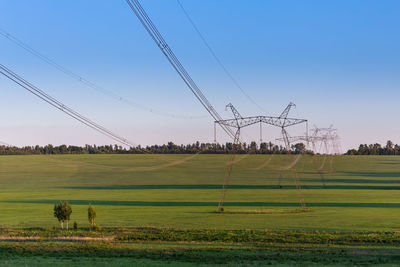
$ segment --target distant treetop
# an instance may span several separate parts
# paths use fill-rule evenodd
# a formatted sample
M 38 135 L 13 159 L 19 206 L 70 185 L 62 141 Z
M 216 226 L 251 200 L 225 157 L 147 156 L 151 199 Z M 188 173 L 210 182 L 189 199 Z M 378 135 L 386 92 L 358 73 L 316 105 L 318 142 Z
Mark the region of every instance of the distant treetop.
M 128 148 L 116 145 L 103 145 L 99 146 L 95 145 L 85 145 L 84 147 L 68 145 L 53 146 L 49 144 L 45 146 L 27 146 L 21 147 L 0 145 L 0 155 L 37 155 L 60 154 L 141 154 L 145 153 L 156 154 L 194 154 L 200 152 L 207 154 L 228 154 L 233 150 L 239 154 L 255 153 L 256 154 L 284 154 L 293 153 L 297 154 L 302 153 L 307 153 L 312 154 L 312 152 L 306 150 L 304 144 L 301 143 L 292 145 L 292 151 L 287 151 L 284 147 L 271 143 L 262 143 L 258 145 L 254 142 L 235 145 L 231 143 L 220 144 L 210 143 L 203 143 L 197 142 L 192 144 L 182 145 L 177 145 L 172 142 L 168 142 L 168 144 L 158 145 L 154 145 L 143 147 L 140 146 Z
M 386 146 L 382 146 L 382 145 L 377 143 L 368 145 L 366 144 L 360 144 L 358 149 L 352 149 L 348 150 L 346 154 L 349 155 L 400 155 L 400 146 L 396 144 L 393 144 L 393 142 L 389 140 L 388 142 L 387 140 Z

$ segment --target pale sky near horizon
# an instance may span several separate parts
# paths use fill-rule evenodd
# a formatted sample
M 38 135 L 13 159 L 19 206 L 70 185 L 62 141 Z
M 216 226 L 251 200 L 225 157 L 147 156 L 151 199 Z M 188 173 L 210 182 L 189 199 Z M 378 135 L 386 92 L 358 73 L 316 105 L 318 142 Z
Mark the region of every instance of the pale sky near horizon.
M 398 17 L 400 1 L 342 0 L 337 1 L 253 0 L 249 1 L 227 0 L 180 0 L 216 53 L 242 87 L 266 112 L 258 108 L 238 90 L 218 65 L 190 24 L 176 0 L 141 0 L 142 4 L 171 47 L 209 100 L 224 118 L 231 118 L 231 114 L 223 109 L 231 101 L 244 116 L 259 115 L 278 115 L 291 100 L 297 105 L 290 116 L 309 119 L 309 126 L 327 127 L 332 124 L 338 129 L 343 149 L 356 147 L 361 143 L 385 143 L 388 139 L 400 144 L 400 127 L 397 123 L 400 77 L 400 21 Z M 175 72 L 145 31 L 124 0 L 114 1 L 55 1 L 1 0 L 0 27 L 41 53 L 92 82 L 129 100 L 141 104 L 146 108 L 129 105 L 100 93 L 74 80 L 40 60 L 0 35 L 0 62 L 46 92 L 93 120 L 138 144 L 159 144 L 171 141 L 176 143 L 213 142 L 213 121 Z M 110 144 L 115 142 L 78 123 L 1 76 L 0 80 L 1 104 L 0 141 L 16 145 L 55 144 Z M 278 129 L 265 125 L 263 140 L 272 142 L 281 135 Z M 243 141 L 259 140 L 258 125 L 243 131 Z M 288 130 L 291 135 L 302 135 L 306 127 L 296 127 Z M 218 141 L 223 142 L 229 139 L 218 129 Z M 165 116 L 150 109 L 176 115 Z

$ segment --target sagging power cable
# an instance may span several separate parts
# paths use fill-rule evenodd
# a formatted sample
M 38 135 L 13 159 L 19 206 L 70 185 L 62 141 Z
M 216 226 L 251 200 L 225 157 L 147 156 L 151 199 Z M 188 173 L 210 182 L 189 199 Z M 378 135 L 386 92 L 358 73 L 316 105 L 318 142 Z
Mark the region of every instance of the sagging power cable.
M 71 108 L 54 98 L 49 95 L 37 87 L 28 82 L 21 77 L 4 66 L 5 65 L 0 64 L 0 73 L 29 92 L 71 117 L 98 132 L 120 143 L 129 147 L 136 147 L 133 143 L 126 139 L 116 134 L 104 127 L 100 125 L 85 117 Z
M 176 0 L 181 9 L 193 28 L 200 38 L 209 51 L 210 53 L 217 63 L 232 82 L 241 92 L 245 97 L 262 111 L 266 113 L 269 113 L 260 105 L 248 94 L 246 92 L 243 88 L 238 82 L 232 74 L 218 56 L 204 36 L 196 25 L 193 20 L 180 1 L 181 0 Z
M 134 14 L 135 14 L 145 29 L 156 44 L 164 55 L 181 78 L 190 90 L 200 102 L 207 111 L 212 117 L 216 121 L 222 120 L 222 118 L 218 112 L 214 108 L 194 81 L 173 52 L 165 40 L 145 11 L 138 0 L 125 0 Z M 224 125 L 220 124 L 221 128 L 232 138 L 235 139 L 235 134 L 232 129 Z

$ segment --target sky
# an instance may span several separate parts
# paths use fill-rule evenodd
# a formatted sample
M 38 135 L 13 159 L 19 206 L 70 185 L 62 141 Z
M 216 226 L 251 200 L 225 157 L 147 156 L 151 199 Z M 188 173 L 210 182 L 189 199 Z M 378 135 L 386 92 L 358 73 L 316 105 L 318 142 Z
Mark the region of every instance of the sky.
M 224 119 L 232 118 L 231 112 L 225 110 L 225 105 L 231 102 L 243 116 L 267 115 L 277 117 L 291 100 L 297 107 L 290 112 L 290 117 L 309 119 L 309 128 L 334 126 L 338 130 L 343 150 L 356 147 L 361 143 L 386 143 L 388 139 L 400 144 L 400 124 L 397 124 L 400 77 L 400 21 L 398 17 L 400 1 L 380 0 L 337 0 L 333 1 L 263 0 L 180 0 L 189 15 L 222 62 L 244 90 L 246 96 L 237 88 L 218 64 L 193 28 L 176 0 L 140 0 L 143 6 L 167 42 L 211 103 Z M 172 141 L 178 144 L 213 141 L 213 120 L 175 72 L 124 1 L 88 0 L 53 1 L 1 0 L 0 29 L 12 35 L 60 65 L 119 97 L 112 97 L 78 82 L 19 47 L 5 37 L 0 36 L 0 63 L 49 94 L 89 118 L 137 144 L 160 144 Z M 72 119 L 16 85 L 4 77 L 0 77 L 1 106 L 0 141 L 15 145 L 76 144 L 114 144 L 115 142 Z M 279 128 L 264 125 L 262 140 L 275 142 L 280 136 Z M 242 130 L 242 141 L 259 141 L 259 127 L 253 126 Z M 305 124 L 288 129 L 290 136 L 303 135 L 306 129 Z M 219 128 L 216 141 L 223 142 L 230 140 Z M 254 104 L 246 95 L 250 96 L 258 105 Z

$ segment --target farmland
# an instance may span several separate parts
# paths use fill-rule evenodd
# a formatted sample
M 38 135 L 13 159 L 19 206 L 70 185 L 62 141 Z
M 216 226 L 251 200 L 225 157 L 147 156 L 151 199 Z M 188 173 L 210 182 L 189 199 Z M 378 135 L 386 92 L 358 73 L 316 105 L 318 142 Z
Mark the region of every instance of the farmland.
M 349 230 L 397 230 L 400 214 L 397 210 L 400 206 L 400 161 L 395 157 L 360 157 L 338 156 L 333 159 L 333 172 L 320 175 L 317 170 L 323 165 L 321 170 L 330 171 L 330 158 L 323 164 L 324 156 L 302 156 L 291 170 L 278 171 L 296 160 L 296 156 L 281 156 L 257 155 L 237 155 L 233 169 L 225 205 L 225 211 L 255 211 L 271 210 L 266 214 L 221 214 L 215 213 L 220 196 L 228 155 L 199 155 L 179 165 L 162 168 L 163 165 L 188 156 L 184 155 L 60 155 L 56 156 L 12 156 L 0 157 L 0 212 L 0 224 L 9 227 L 50 227 L 57 224 L 52 215 L 52 207 L 58 200 L 68 200 L 73 206 L 72 220 L 85 225 L 87 204 L 92 203 L 99 212 L 98 223 L 103 226 L 150 226 L 192 229 L 276 229 Z M 311 212 L 301 213 L 289 212 L 300 208 L 299 196 L 293 180 L 293 168 L 297 170 L 302 189 L 301 194 Z M 281 189 L 277 186 L 282 171 Z M 256 170 L 268 160 L 267 166 Z
M 80 255 L 82 263 L 93 264 L 94 256 L 102 258 L 105 266 L 108 262 L 104 255 L 88 255 L 84 253 L 88 246 L 98 246 L 100 251 L 110 249 L 105 255 L 141 255 L 132 259 L 138 264 L 161 264 L 163 260 L 200 263 L 217 251 L 225 251 L 221 255 L 228 263 L 230 258 L 244 257 L 252 260 L 243 264 L 257 264 L 269 259 L 271 263 L 292 264 L 301 251 L 305 263 L 319 262 L 330 259 L 335 263 L 336 254 L 342 255 L 344 264 L 348 260 L 362 261 L 383 259 L 385 263 L 394 263 L 400 239 L 397 232 L 400 223 L 400 158 L 393 156 L 359 156 L 237 155 L 234 162 L 223 213 L 216 212 L 229 155 L 201 155 L 82 155 L 12 156 L 0 156 L 0 224 L 3 230 L 1 236 L 37 236 L 41 239 L 31 243 L 0 242 L 1 249 L 12 255 L 13 260 L 8 262 L 3 258 L 2 264 L 23 265 L 29 254 L 30 259 L 49 264 L 59 256 L 67 257 L 70 250 Z M 60 200 L 69 200 L 73 209 L 71 221 L 77 221 L 80 230 L 65 232 L 53 229 L 59 225 L 53 215 L 53 205 Z M 107 239 L 85 244 L 67 243 L 65 252 L 47 253 L 62 245 L 51 239 L 60 236 L 90 236 L 114 239 L 113 243 L 106 243 Z M 98 213 L 97 223 L 103 228 L 99 233 L 87 231 L 87 207 L 90 202 Z M 252 231 L 259 237 L 246 240 L 236 237 L 238 231 Z M 204 231 L 213 232 L 226 237 L 219 239 L 199 236 Z M 293 178 L 296 173 L 303 190 L 297 191 Z M 132 236 L 132 232 L 157 231 L 150 235 Z M 117 265 L 127 264 L 128 259 L 123 257 L 113 262 Z M 343 257 L 354 250 L 364 257 Z M 304 198 L 308 210 L 303 213 L 299 199 Z M 142 252 L 149 250 L 153 252 L 144 257 Z M 276 254 L 283 253 L 286 262 Z M 170 251 L 169 258 L 161 252 Z M 325 233 L 333 236 L 319 238 Z M 276 240 L 270 236 L 282 235 Z M 49 239 L 46 243 L 34 243 Z M 216 259 L 210 263 L 222 263 Z M 323 254 L 314 255 L 313 250 Z M 183 231 L 188 234 L 181 234 L 176 232 Z M 66 258 L 65 265 L 70 264 Z

